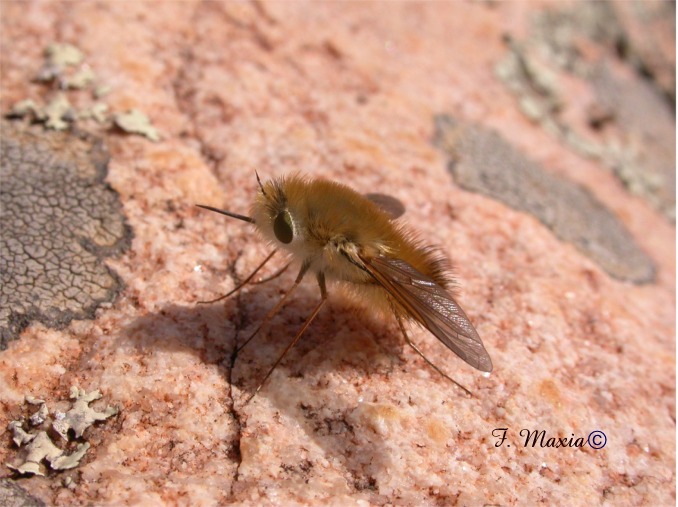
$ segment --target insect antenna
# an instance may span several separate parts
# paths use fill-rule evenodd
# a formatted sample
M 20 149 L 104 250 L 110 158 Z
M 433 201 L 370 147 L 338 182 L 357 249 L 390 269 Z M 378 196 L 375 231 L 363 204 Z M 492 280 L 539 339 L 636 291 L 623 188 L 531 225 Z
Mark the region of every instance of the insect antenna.
M 251 223 L 255 223 L 253 218 L 235 213 L 210 206 L 197 204 L 196 206 L 211 211 L 240 220 Z
M 303 325 L 294 338 L 287 346 L 285 349 L 275 362 L 259 385 L 250 397 L 246 400 L 245 404 L 247 404 L 256 396 L 275 369 L 289 351 L 299 340 L 308 327 L 315 318 L 326 301 L 327 297 L 327 293 L 325 285 L 325 281 L 323 273 L 318 273 L 318 282 L 321 293 L 321 301 L 316 306 L 310 316 L 306 320 Z M 298 281 L 301 281 L 301 277 L 303 277 L 303 273 L 302 271 Z M 293 288 L 299 283 L 295 282 Z
M 255 175 L 258 183 L 263 195 L 266 197 L 267 195 L 262 184 L 259 176 L 256 170 L 255 171 Z
M 401 331 L 406 341 L 424 360 L 424 361 L 442 376 L 453 383 L 471 397 L 474 397 L 472 393 L 465 387 L 457 382 L 446 374 L 441 370 L 427 358 L 419 348 L 412 342 L 407 333 L 403 324 L 402 320 L 398 314 L 394 311 L 394 316 L 395 316 Z

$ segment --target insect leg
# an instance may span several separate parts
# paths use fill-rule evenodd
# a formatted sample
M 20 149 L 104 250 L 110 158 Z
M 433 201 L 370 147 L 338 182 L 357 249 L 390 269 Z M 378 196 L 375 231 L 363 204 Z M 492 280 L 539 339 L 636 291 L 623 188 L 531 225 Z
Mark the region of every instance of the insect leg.
M 206 301 L 198 301 L 198 304 L 209 304 L 217 302 L 226 298 L 233 294 L 239 290 L 246 285 L 267 262 L 273 257 L 277 250 L 273 250 L 255 269 L 244 281 L 239 284 L 233 289 L 226 294 L 215 299 Z
M 266 278 L 253 282 L 252 283 L 256 285 L 263 284 L 268 282 L 274 279 L 279 277 L 281 275 L 288 269 L 291 264 L 292 263 L 287 263 L 287 264 L 277 271 L 277 272 L 270 276 Z
M 430 361 L 421 351 L 410 339 L 406 331 L 401 318 L 394 310 L 394 316 L 395 316 L 401 331 L 406 341 L 425 361 L 425 362 L 441 375 L 453 383 L 461 389 L 470 396 L 473 397 L 473 394 L 466 388 L 457 382 L 446 374 Z
M 305 331 L 317 315 L 327 298 L 327 293 L 325 285 L 324 273 L 318 273 L 318 282 L 321 293 L 321 300 L 310 315 L 306 320 L 301 328 L 294 338 L 288 345 L 279 357 L 251 396 L 246 400 L 245 404 L 247 404 L 256 396 L 272 373 L 292 347 L 297 343 Z
M 269 311 L 254 332 L 246 339 L 244 343 L 237 347 L 234 352 L 233 363 L 238 353 L 250 342 L 267 323 L 274 316 L 278 313 L 289 295 L 295 290 L 302 280 L 309 266 L 307 264 L 303 264 L 297 277 L 294 283 L 283 296 L 276 305 L 276 306 Z

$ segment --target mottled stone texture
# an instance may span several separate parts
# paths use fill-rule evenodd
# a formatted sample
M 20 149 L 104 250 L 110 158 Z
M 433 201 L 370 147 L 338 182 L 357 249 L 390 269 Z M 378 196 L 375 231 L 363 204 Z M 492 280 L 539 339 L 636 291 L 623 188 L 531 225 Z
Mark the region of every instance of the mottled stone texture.
M 653 262 L 639 247 L 621 221 L 586 189 L 564 178 L 559 177 L 541 167 L 512 146 L 496 132 L 474 125 L 466 124 L 446 115 L 441 115 L 436 118 L 435 144 L 442 149 L 449 160 L 448 167 L 454 176 L 456 182 L 464 188 L 487 195 L 516 209 L 533 215 L 563 240 L 571 243 L 596 262 L 613 277 L 639 283 L 651 282 L 655 271 Z
M 128 252 L 106 260 L 126 287 L 95 320 L 75 320 L 61 331 L 32 324 L 0 354 L 0 428 L 7 427 L 27 393 L 42 399 L 61 398 L 71 385 L 102 393 L 107 403 L 121 408 L 115 419 L 84 432 L 91 446 L 80 467 L 57 475 L 20 479 L 20 486 L 49 505 L 671 505 L 675 503 L 675 230 L 667 191 L 666 167 L 649 178 L 624 178 L 613 168 L 615 159 L 642 173 L 648 132 L 657 143 L 675 135 L 673 123 L 664 120 L 671 93 L 654 93 L 663 114 L 652 128 L 624 128 L 642 115 L 615 109 L 636 87 L 666 89 L 675 60 L 673 16 L 648 17 L 630 3 L 609 2 L 617 33 L 635 32 L 624 39 L 589 37 L 588 28 L 611 26 L 597 10 L 590 26 L 575 16 L 589 4 L 513 2 L 125 2 L 3 2 L 0 35 L 0 110 L 6 111 L 23 98 L 49 104 L 55 90 L 30 80 L 40 68 L 45 47 L 54 42 L 74 43 L 109 94 L 102 98 L 112 112 L 139 110 L 158 128 L 158 143 L 76 118 L 75 123 L 102 136 L 111 154 L 107 181 L 117 192 L 135 238 Z M 207 305 L 196 304 L 228 292 L 271 251 L 246 223 L 195 208 L 198 203 L 246 214 L 258 188 L 254 170 L 264 179 L 297 171 L 346 183 L 362 193 L 388 193 L 405 204 L 404 222 L 453 260 L 460 301 L 492 357 L 495 370 L 486 377 L 464 364 L 426 331 L 412 327 L 411 338 L 436 365 L 474 392 L 471 399 L 429 368 L 402 340 L 396 323 L 343 296 L 336 285 L 327 286 L 331 298 L 250 405 L 244 403 L 317 303 L 320 294 L 312 279 L 301 284 L 280 314 L 231 362 L 232 355 L 295 280 L 294 268 L 267 284 L 248 286 L 230 299 Z M 528 210 L 512 208 L 495 197 L 467 191 L 447 169 L 451 156 L 432 142 L 440 114 L 495 133 L 517 157 L 584 189 L 619 222 L 654 266 L 655 276 L 641 285 L 610 276 L 602 264 L 550 230 Z M 545 439 L 583 437 L 598 429 L 608 435 L 606 447 L 525 447 L 521 429 L 544 430 Z M 509 57 L 524 75 L 515 90 L 497 69 Z M 68 90 L 69 101 L 79 111 L 93 102 L 87 90 Z M 531 45 L 538 25 L 552 27 L 547 45 Z M 620 94 L 603 104 L 598 96 L 611 81 Z M 0 463 L 16 453 L 5 434 Z M 264 278 L 284 264 L 282 257 L 263 270 Z M 610 72 L 604 80 L 588 71 L 604 67 Z M 654 39 L 654 50 L 632 48 Z
M 103 262 L 104 258 L 123 250 L 129 243 L 131 233 L 125 224 L 117 194 L 105 182 L 108 156 L 101 144 L 83 137 L 65 133 L 46 132 L 40 127 L 30 128 L 23 123 L 3 121 L 0 125 L 0 197 L 2 230 L 0 236 L 0 349 L 6 348 L 8 340 L 13 339 L 32 321 L 39 321 L 50 327 L 62 327 L 75 318 L 92 317 L 96 308 L 102 303 L 111 301 L 120 289 L 121 281 Z

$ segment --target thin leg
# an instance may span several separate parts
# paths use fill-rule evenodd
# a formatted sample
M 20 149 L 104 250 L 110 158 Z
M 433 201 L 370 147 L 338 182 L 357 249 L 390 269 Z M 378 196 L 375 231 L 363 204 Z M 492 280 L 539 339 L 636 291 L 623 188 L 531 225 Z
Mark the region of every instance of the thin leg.
M 206 301 L 199 301 L 198 304 L 209 304 L 217 302 L 226 298 L 233 294 L 239 290 L 246 285 L 269 260 L 273 257 L 277 250 L 273 250 L 255 269 L 247 278 L 228 293 L 215 299 Z
M 268 322 L 270 319 L 278 313 L 289 295 L 298 287 L 308 269 L 308 266 L 304 264 L 301 268 L 299 273 L 294 283 L 290 288 L 283 296 L 273 309 L 271 309 L 266 315 L 262 321 L 252 334 L 247 338 L 243 344 L 236 348 L 234 352 L 234 358 L 258 333 Z
M 318 275 L 318 281 L 321 293 L 321 300 L 307 319 L 302 327 L 292 341 L 288 345 L 276 361 L 259 385 L 251 396 L 246 400 L 245 404 L 248 404 L 256 395 L 261 389 L 272 373 L 292 347 L 297 343 L 305 331 L 317 315 L 327 298 L 327 293 L 325 285 L 324 275 L 320 272 Z
M 401 331 L 407 342 L 425 361 L 425 362 L 441 375 L 453 383 L 460 388 L 467 394 L 472 397 L 474 396 L 469 390 L 457 382 L 446 374 L 431 362 L 410 339 L 407 334 L 401 319 L 399 315 L 394 312 L 397 321 Z
M 281 275 L 288 269 L 291 264 L 292 263 L 287 263 L 286 265 L 282 267 L 282 268 L 272 275 L 266 278 L 253 282 L 252 283 L 256 285 L 263 284 L 273 280 Z

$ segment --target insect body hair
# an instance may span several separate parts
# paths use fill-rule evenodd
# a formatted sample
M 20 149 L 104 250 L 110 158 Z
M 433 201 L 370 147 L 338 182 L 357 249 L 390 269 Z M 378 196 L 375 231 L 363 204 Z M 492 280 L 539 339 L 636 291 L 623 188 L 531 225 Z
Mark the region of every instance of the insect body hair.
M 329 279 L 368 285 L 375 284 L 370 276 L 347 260 L 345 254 L 354 253 L 364 258 L 380 256 L 390 256 L 402 259 L 443 287 L 450 287 L 449 265 L 444 257 L 431 247 L 425 246 L 414 233 L 390 219 L 390 216 L 363 195 L 342 184 L 324 180 L 312 180 L 296 175 L 267 182 L 259 193 L 251 211 L 255 223 L 263 237 L 272 243 L 287 250 L 295 260 L 307 263 L 313 271 L 324 273 Z M 292 239 L 283 245 L 276 235 L 276 222 L 282 214 L 292 231 Z
M 354 259 L 368 259 L 379 256 L 393 257 L 403 260 L 444 288 L 450 290 L 453 286 L 448 260 L 435 248 L 425 245 L 415 233 L 391 219 L 389 215 L 363 195 L 342 184 L 323 180 L 311 180 L 297 175 L 270 181 L 263 185 L 252 208 L 252 217 L 262 236 L 277 247 L 283 247 L 297 262 L 306 264 L 313 271 L 330 280 L 338 281 L 350 298 L 362 302 L 378 313 L 392 313 L 408 319 L 412 316 L 388 295 L 387 291 L 356 263 Z M 276 222 L 281 216 L 291 231 L 290 242 L 282 244 L 276 232 Z

